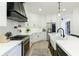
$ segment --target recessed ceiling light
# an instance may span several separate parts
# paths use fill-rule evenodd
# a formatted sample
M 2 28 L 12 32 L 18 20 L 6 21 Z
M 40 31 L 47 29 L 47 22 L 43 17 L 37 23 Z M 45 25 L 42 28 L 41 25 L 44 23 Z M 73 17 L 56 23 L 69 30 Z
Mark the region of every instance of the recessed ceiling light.
M 42 11 L 42 8 L 37 9 L 40 11 Z
M 58 14 L 59 18 L 61 15 L 59 12 Z
M 63 7 L 62 11 L 66 11 L 65 7 L 64 9 Z

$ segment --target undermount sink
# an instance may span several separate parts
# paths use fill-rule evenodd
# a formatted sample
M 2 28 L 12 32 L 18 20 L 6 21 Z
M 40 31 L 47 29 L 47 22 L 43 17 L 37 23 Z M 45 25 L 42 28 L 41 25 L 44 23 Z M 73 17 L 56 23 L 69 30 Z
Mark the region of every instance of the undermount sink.
M 64 39 L 62 36 L 60 36 L 59 32 L 57 35 L 56 33 L 56 40 L 67 40 L 71 37 L 69 35 L 65 35 Z
M 69 40 L 70 35 L 69 37 L 67 34 L 64 38 L 59 35 L 61 34 L 55 33 L 56 34 L 51 33 L 50 35 L 49 33 L 50 39 L 50 41 L 55 51 L 56 49 L 56 40 Z

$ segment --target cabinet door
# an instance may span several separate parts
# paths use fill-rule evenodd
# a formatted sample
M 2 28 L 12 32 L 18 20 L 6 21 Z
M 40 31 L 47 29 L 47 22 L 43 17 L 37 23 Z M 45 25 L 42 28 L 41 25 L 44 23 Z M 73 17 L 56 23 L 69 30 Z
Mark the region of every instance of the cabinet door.
M 13 48 L 2 56 L 21 56 L 21 44 L 20 44 L 18 45 L 17 46 Z
M 21 56 L 21 44 L 18 45 L 11 50 L 8 54 L 8 56 Z
M 47 40 L 47 33 L 45 32 L 40 32 L 39 35 L 39 39 L 43 40 Z
M 49 48 L 52 55 L 53 57 L 54 55 L 54 50 L 50 42 L 49 43 L 48 49 Z
M 47 39 L 46 36 L 46 32 L 36 32 L 38 33 L 33 33 L 30 37 L 30 42 L 31 44 L 37 42 L 41 40 L 46 40 Z
M 61 47 L 60 48 L 58 44 L 56 44 L 57 50 L 58 57 L 59 56 L 69 56 L 65 53 L 66 52 L 62 50 Z
M 33 33 L 30 37 L 31 44 L 32 43 L 34 43 L 36 41 L 37 37 L 37 33 Z
M 7 20 L 6 11 L 7 13 L 6 8 L 6 2 L 0 2 L 0 26 L 7 26 Z

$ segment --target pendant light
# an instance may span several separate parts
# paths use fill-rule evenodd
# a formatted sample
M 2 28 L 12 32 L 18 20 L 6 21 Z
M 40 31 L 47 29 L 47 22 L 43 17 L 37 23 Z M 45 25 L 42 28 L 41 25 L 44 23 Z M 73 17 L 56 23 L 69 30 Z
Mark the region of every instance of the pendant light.
M 60 14 L 61 10 L 61 4 L 60 3 L 62 2 L 58 2 L 58 16 L 61 16 L 61 12 Z

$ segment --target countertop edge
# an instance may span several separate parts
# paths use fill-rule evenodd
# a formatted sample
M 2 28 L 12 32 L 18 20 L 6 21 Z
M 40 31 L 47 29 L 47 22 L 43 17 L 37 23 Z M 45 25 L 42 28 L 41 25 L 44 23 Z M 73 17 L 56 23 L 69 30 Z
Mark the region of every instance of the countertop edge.
M 5 50 L 4 52 L 0 54 L 0 56 L 2 56 L 8 52 L 13 48 L 15 47 L 23 41 L 21 40 L 16 41 L 18 40 L 13 40 L 17 43 L 12 46 L 9 46 L 9 49 Z M 5 48 L 7 48 L 6 46 Z

